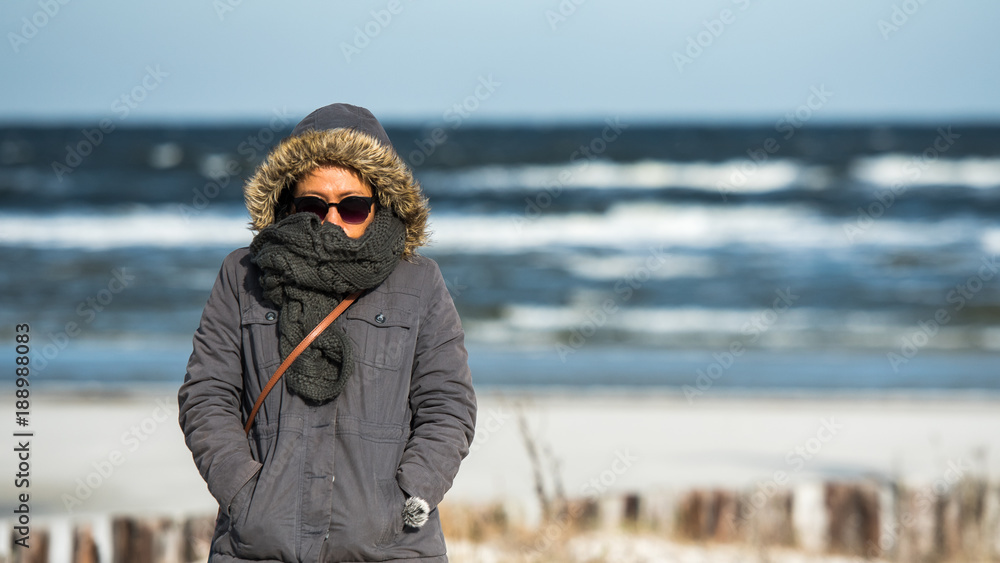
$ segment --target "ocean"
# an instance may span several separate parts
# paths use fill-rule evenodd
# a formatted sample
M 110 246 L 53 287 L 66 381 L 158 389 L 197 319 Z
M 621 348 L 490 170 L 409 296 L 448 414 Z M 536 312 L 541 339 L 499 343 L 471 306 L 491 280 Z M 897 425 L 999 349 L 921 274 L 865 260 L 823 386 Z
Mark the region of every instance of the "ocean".
M 386 127 L 430 199 L 432 244 L 421 252 L 438 262 L 463 321 L 476 385 L 499 388 L 650 389 L 687 394 L 690 400 L 715 392 L 760 393 L 904 391 L 918 393 L 999 391 L 1000 382 L 1000 126 L 949 124 L 919 126 L 653 125 L 611 119 L 579 126 L 438 125 Z M 204 303 L 225 255 L 252 240 L 240 187 L 269 149 L 293 124 L 274 120 L 261 124 L 122 128 L 8 126 L 0 128 L 0 337 L 0 361 L 13 366 L 15 324 L 29 324 L 35 384 L 120 389 L 149 384 L 180 384 Z

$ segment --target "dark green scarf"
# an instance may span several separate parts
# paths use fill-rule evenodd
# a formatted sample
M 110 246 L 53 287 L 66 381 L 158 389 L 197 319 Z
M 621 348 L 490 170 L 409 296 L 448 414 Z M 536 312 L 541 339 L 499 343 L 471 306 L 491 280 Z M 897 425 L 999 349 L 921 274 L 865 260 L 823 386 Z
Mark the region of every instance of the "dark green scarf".
M 261 230 L 250 245 L 252 260 L 263 272 L 260 279 L 265 297 L 279 307 L 279 348 L 282 361 L 314 327 L 329 314 L 343 298 L 357 291 L 373 288 L 386 279 L 398 263 L 404 249 L 405 226 L 389 209 L 379 208 L 362 236 L 356 239 L 349 238 L 340 227 L 330 223 L 323 223 L 312 213 L 294 214 Z M 283 377 L 289 390 L 305 398 L 319 402 L 331 401 L 342 391 L 354 368 L 354 354 L 350 338 L 337 324 L 329 327 L 313 341 L 290 366 Z

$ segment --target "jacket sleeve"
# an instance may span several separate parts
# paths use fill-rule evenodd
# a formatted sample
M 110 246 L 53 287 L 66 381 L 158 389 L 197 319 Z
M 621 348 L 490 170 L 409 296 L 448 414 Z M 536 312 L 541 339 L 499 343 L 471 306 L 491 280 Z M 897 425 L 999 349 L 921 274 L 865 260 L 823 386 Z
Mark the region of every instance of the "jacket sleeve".
M 178 392 L 179 422 L 194 461 L 210 492 L 227 513 L 233 499 L 242 486 L 249 481 L 262 465 L 252 458 L 248 441 L 242 427 L 241 398 L 243 387 L 241 339 L 241 323 L 237 271 L 239 256 L 238 251 L 229 255 L 224 262 L 206 305 L 198 328 L 193 339 L 193 351 L 188 362 L 186 377 Z
M 397 477 L 398 484 L 408 495 L 421 498 L 433 509 L 451 486 L 462 459 L 468 454 L 475 430 L 476 403 L 460 319 L 436 262 L 429 261 L 432 267 L 427 284 L 430 288 L 419 325 L 413 364 L 409 400 L 412 413 L 411 435 L 403 454 Z

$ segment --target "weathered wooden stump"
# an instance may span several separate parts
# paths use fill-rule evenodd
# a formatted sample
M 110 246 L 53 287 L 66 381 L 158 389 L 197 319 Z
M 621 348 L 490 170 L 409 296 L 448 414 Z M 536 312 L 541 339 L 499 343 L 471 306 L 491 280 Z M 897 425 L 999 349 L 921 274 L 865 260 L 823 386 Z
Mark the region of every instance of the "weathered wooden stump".
M 739 515 L 743 502 L 738 494 L 729 491 L 718 490 L 713 492 L 712 499 L 712 510 L 715 521 L 711 539 L 721 542 L 731 542 L 741 540 L 744 535 L 738 524 Z
M 703 521 L 707 518 L 704 514 L 707 510 L 704 491 L 696 490 L 689 492 L 682 496 L 677 508 L 676 525 L 676 532 L 678 536 L 685 539 L 698 541 L 703 539 Z
M 73 563 L 99 563 L 100 560 L 97 546 L 94 540 L 92 527 L 88 524 L 82 524 L 76 527 L 74 534 L 72 559 Z
M 112 526 L 113 548 L 112 559 L 114 563 L 154 563 L 155 554 L 154 549 L 156 541 L 156 527 L 149 522 L 130 517 L 118 517 L 113 520 Z
M 47 529 L 33 525 L 28 542 L 28 549 L 12 543 L 12 557 L 11 559 L 13 563 L 48 563 L 49 559 L 49 535 Z M 10 540 L 13 543 L 14 534 L 12 530 Z
M 634 526 L 638 524 L 639 520 L 641 499 L 638 494 L 633 493 L 631 494 L 626 494 L 623 499 L 623 520 L 624 524 Z
M 934 549 L 934 529 L 935 525 L 933 512 L 934 496 L 927 496 L 930 490 L 920 490 L 905 488 L 900 488 L 898 495 L 896 512 L 897 528 L 892 531 L 892 541 L 887 540 L 881 545 L 873 548 L 869 545 L 868 556 L 886 558 L 892 553 L 898 561 L 928 561 Z
M 184 521 L 182 539 L 181 554 L 184 562 L 199 561 L 207 561 L 211 546 L 211 541 L 214 534 L 216 520 L 215 516 L 189 517 Z
M 743 538 L 746 530 L 745 526 L 749 521 L 745 501 L 735 492 L 723 490 L 693 490 L 680 498 L 675 519 L 676 533 L 682 538 L 698 541 L 707 540 L 725 542 L 737 541 Z
M 865 556 L 870 545 L 878 543 L 880 538 L 879 501 L 877 490 L 871 485 L 854 483 L 827 483 L 825 493 L 828 528 L 828 548 L 829 552 Z

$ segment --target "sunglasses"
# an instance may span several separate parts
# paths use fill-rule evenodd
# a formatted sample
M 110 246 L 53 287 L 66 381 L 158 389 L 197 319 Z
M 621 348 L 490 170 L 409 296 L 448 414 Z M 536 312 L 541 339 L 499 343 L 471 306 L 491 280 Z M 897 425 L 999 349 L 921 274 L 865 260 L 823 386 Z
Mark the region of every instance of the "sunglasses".
M 336 203 L 328 203 L 320 198 L 313 196 L 297 197 L 293 201 L 296 212 L 304 212 L 316 214 L 323 221 L 326 217 L 330 207 L 336 207 L 339 215 L 346 224 L 359 224 L 364 222 L 370 214 L 374 197 L 349 196 Z

